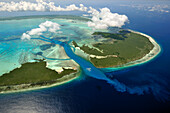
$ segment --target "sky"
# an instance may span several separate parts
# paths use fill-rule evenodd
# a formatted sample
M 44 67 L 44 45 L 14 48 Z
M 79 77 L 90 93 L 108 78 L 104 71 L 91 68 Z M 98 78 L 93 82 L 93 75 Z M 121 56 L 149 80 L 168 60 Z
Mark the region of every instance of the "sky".
M 158 0 L 42 0 L 47 3 L 52 2 L 56 5 L 54 6 L 59 6 L 59 5 L 63 7 L 65 7 L 69 5 L 73 4 L 77 5 L 82 4 L 87 7 L 91 6 L 94 7 L 99 8 L 106 7 L 111 4 L 114 8 L 114 6 L 127 7 L 133 7 L 133 8 L 146 10 L 153 11 L 165 12 L 169 12 L 170 8 L 170 1 L 168 0 L 160 0 L 162 1 Z M 19 2 L 24 1 L 34 3 L 36 3 L 36 1 L 42 1 L 40 0 L 0 0 L 0 3 L 8 3 L 12 2 L 12 1 L 16 3 Z M 0 9 L 2 6 L 4 5 L 0 5 Z
M 162 5 L 170 5 L 170 1 L 168 0 L 45 0 L 43 1 L 49 2 L 50 2 L 50 1 L 55 3 L 56 5 L 67 6 L 65 5 L 76 4 L 83 4 L 87 6 L 93 5 L 97 5 L 97 4 L 101 5 L 106 6 L 109 4 L 112 4 L 113 6 L 118 5 L 140 5 L 142 4 L 147 6 Z M 12 2 L 10 1 L 16 2 L 25 1 L 30 2 L 34 2 L 35 4 L 36 0 L 0 0 L 0 2 Z

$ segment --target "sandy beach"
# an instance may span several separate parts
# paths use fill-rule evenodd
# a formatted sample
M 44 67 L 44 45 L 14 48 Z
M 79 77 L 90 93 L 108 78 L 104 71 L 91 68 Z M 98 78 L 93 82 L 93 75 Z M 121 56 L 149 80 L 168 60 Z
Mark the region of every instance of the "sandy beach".
M 150 36 L 143 33 L 131 30 L 128 30 L 134 33 L 136 33 L 144 36 L 148 38 L 150 42 L 154 45 L 154 48 L 147 54 L 142 58 L 135 61 L 133 61 L 118 67 L 110 67 L 105 69 L 113 70 L 111 69 L 115 70 L 119 70 L 125 68 L 134 66 L 142 64 L 147 62 L 151 60 L 157 56 L 161 51 L 161 48 L 157 42 Z M 80 73 L 80 72 L 76 73 L 73 73 L 65 76 L 59 79 L 59 82 L 50 84 L 48 85 L 41 85 L 43 86 L 37 85 L 36 87 L 36 85 L 32 87 L 29 87 L 32 85 L 30 84 L 15 85 L 13 88 L 16 90 L 9 90 L 0 92 L 1 94 L 4 93 L 9 93 L 18 92 L 25 91 L 34 90 L 38 89 L 47 88 L 59 85 L 70 82 L 71 81 L 79 77 Z M 25 87 L 27 88 L 22 88 Z
M 46 88 L 52 87 L 60 85 L 71 82 L 72 81 L 79 77 L 80 73 L 81 72 L 76 72 L 78 73 L 73 73 L 65 76 L 57 80 L 60 81 L 52 84 L 46 85 L 39 86 L 41 85 L 30 86 L 32 85 L 30 84 L 15 85 L 13 87 L 14 89 L 13 90 L 1 91 L 0 94 L 12 93 L 21 92 L 34 90 Z M 2 86 L 5 87 L 9 87 L 7 86 Z
M 161 48 L 159 44 L 150 36 L 146 34 L 132 30 L 128 29 L 128 31 L 142 35 L 148 38 L 149 40 L 154 46 L 152 50 L 150 52 L 140 59 L 133 61 L 130 62 L 123 65 L 122 65 L 115 67 L 106 67 L 108 68 L 102 67 L 103 70 L 107 72 L 107 71 L 111 71 L 120 70 L 126 68 L 135 66 L 143 64 L 148 62 L 152 60 L 158 56 L 161 51 Z
M 123 65 L 122 67 L 126 67 L 133 66 L 145 63 L 151 60 L 157 56 L 161 51 L 161 48 L 157 42 L 150 36 L 146 34 L 139 32 L 131 30 L 128 30 L 134 33 L 136 33 L 144 36 L 148 38 L 150 42 L 154 45 L 154 48 L 147 54 L 142 58 L 138 60 L 134 61 L 128 63 Z

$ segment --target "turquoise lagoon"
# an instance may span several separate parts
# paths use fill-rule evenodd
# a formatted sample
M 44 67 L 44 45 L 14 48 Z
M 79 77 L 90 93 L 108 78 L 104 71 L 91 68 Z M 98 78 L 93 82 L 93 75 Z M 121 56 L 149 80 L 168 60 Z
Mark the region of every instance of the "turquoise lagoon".
M 91 35 L 93 33 L 93 29 L 89 28 L 84 20 L 78 19 L 44 18 L 32 18 L 24 19 L 20 19 L 6 20 L 0 21 L 0 25 L 2 29 L 0 31 L 0 38 L 1 42 L 0 47 L 0 65 L 4 65 L 0 70 L 0 75 L 1 75 L 21 66 L 22 63 L 29 62 L 33 62 L 35 58 L 43 59 L 41 56 L 36 56 L 32 53 L 43 52 L 43 56 L 47 56 L 51 58 L 59 58 L 58 54 L 50 54 L 51 51 L 56 52 L 62 48 L 58 44 L 50 48 L 50 51 L 46 50 L 41 50 L 40 46 L 50 43 L 39 40 L 32 40 L 24 41 L 20 40 L 22 34 L 32 29 L 37 28 L 40 23 L 47 21 L 58 22 L 61 26 L 60 33 L 57 34 L 46 32 L 42 35 L 48 38 L 54 39 L 61 42 L 65 42 L 65 47 L 62 45 L 69 56 L 78 63 L 83 64 L 81 77 L 71 82 L 64 85 L 46 89 L 31 91 L 20 93 L 9 94 L 1 95 L 0 100 L 1 107 L 0 108 L 3 112 L 12 110 L 7 110 L 6 106 L 17 106 L 19 107 L 10 108 L 14 110 L 12 111 L 19 110 L 28 110 L 28 106 L 32 111 L 43 112 L 63 112 L 76 113 L 83 112 L 88 113 L 96 112 L 113 111 L 112 107 L 116 106 L 121 112 L 121 105 L 123 105 L 131 108 L 131 107 L 136 105 L 135 100 L 144 103 L 139 103 L 139 105 L 136 109 L 137 111 L 142 112 L 142 106 L 149 102 L 150 106 L 154 112 L 153 108 L 160 105 L 153 97 L 153 95 L 159 100 L 169 100 L 169 92 L 167 80 L 170 80 L 165 78 L 165 76 L 160 77 L 158 72 L 151 73 L 148 67 L 153 65 L 155 60 L 150 63 L 115 71 L 116 70 L 109 69 L 109 72 L 104 72 L 101 70 L 94 67 L 89 62 L 74 55 L 73 51 L 71 49 L 67 44 L 70 40 L 74 40 L 78 41 L 82 44 L 88 43 L 87 41 L 92 42 Z M 92 74 L 87 72 L 86 68 L 95 68 L 99 74 L 95 75 L 96 71 Z M 47 60 L 47 62 L 53 63 L 57 64 L 63 61 L 55 61 Z M 133 106 L 128 105 L 131 100 Z M 62 56 L 60 57 L 64 59 L 68 57 Z M 7 104 L 2 104 L 2 102 L 7 102 Z M 36 36 L 32 38 L 40 38 Z M 12 105 L 15 101 L 16 105 Z M 5 40 L 12 40 L 10 41 L 3 41 Z M 145 95 L 143 96 L 136 96 L 138 95 Z M 144 106 L 145 110 L 148 108 Z M 102 75 L 102 77 L 98 76 L 98 75 Z M 134 28 L 130 26 L 133 30 Z M 21 109 L 21 104 L 23 107 Z M 89 39 L 86 41 L 84 40 Z

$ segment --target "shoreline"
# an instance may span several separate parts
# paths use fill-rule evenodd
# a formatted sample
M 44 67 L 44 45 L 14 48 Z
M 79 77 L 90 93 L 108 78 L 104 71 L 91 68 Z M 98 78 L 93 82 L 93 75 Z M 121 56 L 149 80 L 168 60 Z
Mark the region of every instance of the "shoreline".
M 100 68 L 107 72 L 112 70 L 113 71 L 120 70 L 126 68 L 132 67 L 146 63 L 152 60 L 158 56 L 161 52 L 161 48 L 159 44 L 150 36 L 146 34 L 136 31 L 128 29 L 127 29 L 128 31 L 139 34 L 149 39 L 149 40 L 154 46 L 152 50 L 147 54 L 143 57 L 137 60 L 133 61 L 130 62 L 123 65 L 122 65 L 115 67 L 108 67 L 104 68 L 106 67 Z
M 46 85 L 48 84 L 44 85 L 41 86 L 36 84 L 33 86 L 30 85 L 32 84 L 27 84 L 13 85 L 13 88 L 16 88 L 14 89 L 0 92 L 0 94 L 6 94 L 13 93 L 22 92 L 36 90 L 47 88 L 58 86 L 63 84 L 68 83 L 76 79 L 80 76 L 81 71 L 79 69 L 78 72 L 72 73 L 68 75 L 66 75 L 59 79 L 56 80 L 60 82 L 58 82 L 50 84 Z M 7 86 L 0 86 L 0 88 L 3 87 L 9 87 Z M 21 87 L 21 89 L 18 88 Z M 25 87 L 27 88 L 22 88 Z
M 133 61 L 130 62 L 120 66 L 116 67 L 109 67 L 99 68 L 106 72 L 111 71 L 121 70 L 122 69 L 135 66 L 138 65 L 140 65 L 148 62 L 152 60 L 157 56 L 158 56 L 161 51 L 161 48 L 157 42 L 150 36 L 143 33 L 128 29 L 130 31 L 134 33 L 140 34 L 140 35 L 144 36 L 149 39 L 149 40 L 154 46 L 152 50 L 150 52 L 140 59 Z M 41 86 L 40 85 L 36 85 L 36 84 L 33 86 L 30 85 L 32 84 L 25 84 L 15 85 L 13 86 L 13 90 L 9 90 L 0 92 L 0 94 L 5 94 L 10 93 L 21 92 L 35 90 L 41 89 L 48 88 L 64 84 L 72 81 L 78 78 L 80 75 L 81 70 L 78 70 L 78 72 L 69 74 L 70 75 L 66 75 L 59 79 L 56 80 L 60 82 L 58 82 L 49 84 L 45 84 Z M 3 86 L 1 87 L 6 87 L 6 88 L 9 86 Z M 25 86 L 27 88 L 22 88 Z M 19 88 L 20 86 L 20 90 Z

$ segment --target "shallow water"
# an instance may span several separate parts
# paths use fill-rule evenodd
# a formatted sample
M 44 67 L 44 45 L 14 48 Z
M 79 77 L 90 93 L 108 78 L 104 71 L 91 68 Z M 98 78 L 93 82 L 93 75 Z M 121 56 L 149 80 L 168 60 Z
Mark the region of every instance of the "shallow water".
M 115 90 L 113 86 L 110 85 L 104 81 L 91 78 L 86 76 L 82 73 L 81 77 L 69 83 L 60 86 L 44 89 L 32 91 L 10 94 L 4 94 L 0 95 L 0 108 L 1 112 L 21 112 L 23 113 L 28 111 L 33 112 L 58 112 L 63 113 L 67 112 L 72 113 L 93 113 L 95 112 L 100 113 L 106 112 L 110 113 L 115 112 L 123 113 L 121 112 L 142 113 L 151 113 L 149 112 L 159 113 L 168 112 L 170 104 L 169 101 L 162 102 L 157 100 L 153 95 L 158 95 L 159 99 L 166 99 L 167 95 L 166 96 L 157 94 L 159 91 L 163 92 L 165 91 L 170 92 L 169 85 L 170 87 L 170 73 L 168 69 L 169 63 L 170 52 L 169 39 L 170 34 L 169 30 L 170 23 L 169 21 L 170 15 L 168 14 L 165 15 L 157 13 L 152 13 L 151 17 L 149 12 L 141 11 L 137 11 L 129 8 L 128 10 L 117 8 L 117 9 L 110 6 L 112 8 L 113 12 L 117 11 L 118 12 L 127 14 L 130 20 L 130 23 L 123 27 L 128 28 L 148 34 L 156 39 L 156 40 L 161 46 L 163 50 L 161 54 L 156 58 L 150 62 L 135 67 L 129 68 L 123 70 L 110 73 L 104 73 L 112 79 L 116 79 L 128 86 L 133 88 L 137 86 L 137 91 L 149 88 L 153 90 L 143 94 L 145 95 L 138 95 L 134 94 L 132 95 L 126 92 L 122 93 Z M 15 47 L 15 43 L 14 45 L 6 48 L 10 48 Z M 31 29 L 26 29 L 24 32 Z M 26 42 L 22 45 L 25 46 Z M 38 41 L 34 45 L 38 44 Z M 15 61 L 10 61 L 13 63 Z

